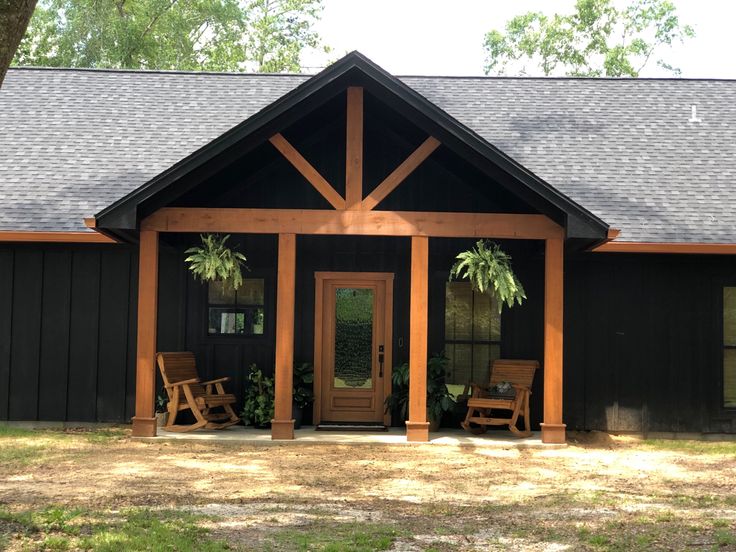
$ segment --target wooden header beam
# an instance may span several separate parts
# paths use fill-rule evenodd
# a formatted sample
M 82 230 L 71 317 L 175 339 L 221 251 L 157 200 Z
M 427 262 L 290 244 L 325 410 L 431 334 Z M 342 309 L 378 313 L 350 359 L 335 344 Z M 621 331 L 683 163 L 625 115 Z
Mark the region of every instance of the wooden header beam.
M 544 215 L 524 214 L 466 213 L 396 211 L 352 211 L 279 209 L 202 208 L 163 208 L 141 222 L 141 229 L 163 232 L 218 232 L 272 234 L 290 233 L 297 234 L 334 235 L 453 237 L 515 239 L 535 239 L 564 238 L 564 229 Z
M 97 232 L 77 231 L 56 232 L 34 231 L 0 231 L 0 242 L 29 242 L 52 243 L 118 243 L 109 237 Z
M 602 244 L 592 249 L 593 252 L 639 253 L 660 254 L 697 254 L 736 255 L 736 244 L 710 243 L 665 243 L 643 242 L 621 242 L 611 241 Z

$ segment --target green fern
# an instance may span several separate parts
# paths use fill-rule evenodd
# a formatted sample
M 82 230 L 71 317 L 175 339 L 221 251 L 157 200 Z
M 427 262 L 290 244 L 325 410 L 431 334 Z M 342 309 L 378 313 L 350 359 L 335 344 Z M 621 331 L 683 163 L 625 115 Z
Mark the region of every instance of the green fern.
M 246 258 L 243 254 L 226 246 L 226 242 L 231 235 L 221 237 L 217 234 L 200 235 L 202 245 L 186 249 L 185 254 L 189 255 L 185 260 L 189 265 L 189 269 L 195 278 L 203 282 L 222 281 L 224 285 L 232 285 L 236 291 L 243 283 L 242 268 L 246 268 L 245 264 Z
M 450 279 L 455 278 L 468 279 L 475 290 L 495 296 L 500 313 L 504 304 L 511 308 L 516 304 L 521 305 L 526 296 L 523 286 L 513 271 L 511 265 L 511 257 L 502 250 L 498 244 L 485 240 L 479 240 L 474 248 L 460 253 L 456 257 L 457 261 L 450 270 Z

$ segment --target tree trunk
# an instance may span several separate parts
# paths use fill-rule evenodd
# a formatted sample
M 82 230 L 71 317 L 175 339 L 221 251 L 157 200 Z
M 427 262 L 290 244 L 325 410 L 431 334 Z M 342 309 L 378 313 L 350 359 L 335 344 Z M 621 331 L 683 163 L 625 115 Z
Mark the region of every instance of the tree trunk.
M 35 7 L 37 0 L 0 0 L 0 87 L 2 86 L 7 70 L 14 56 L 18 46 L 24 35 Z

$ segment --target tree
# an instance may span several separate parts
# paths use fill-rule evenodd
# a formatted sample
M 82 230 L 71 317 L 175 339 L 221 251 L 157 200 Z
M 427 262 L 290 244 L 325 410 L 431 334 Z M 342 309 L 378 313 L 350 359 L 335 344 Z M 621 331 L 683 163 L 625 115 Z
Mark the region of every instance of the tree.
M 509 69 L 524 74 L 541 72 L 545 76 L 560 74 L 575 76 L 624 76 L 637 77 L 660 49 L 694 36 L 694 29 L 680 22 L 674 5 L 669 0 L 636 0 L 622 8 L 614 6 L 612 0 L 577 0 L 574 13 L 566 15 L 555 14 L 549 17 L 539 12 L 531 12 L 517 16 L 507 22 L 504 33 L 494 29 L 486 34 L 484 44 L 486 55 L 485 74 L 506 74 Z M 675 74 L 679 74 L 679 69 L 658 58 L 657 65 Z
M 0 0 L 0 87 L 1 87 L 8 68 L 28 25 L 34 10 L 36 4 L 36 0 Z
M 322 0 L 41 0 L 15 58 L 15 64 L 66 67 L 131 68 L 226 71 L 297 71 L 300 66 L 300 54 L 305 47 L 320 47 L 320 38 L 312 28 L 322 12 Z

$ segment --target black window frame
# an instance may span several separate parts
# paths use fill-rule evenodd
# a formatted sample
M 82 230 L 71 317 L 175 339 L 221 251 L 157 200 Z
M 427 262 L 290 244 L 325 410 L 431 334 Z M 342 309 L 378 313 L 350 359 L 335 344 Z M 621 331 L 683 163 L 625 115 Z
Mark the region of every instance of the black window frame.
M 209 282 L 202 286 L 203 290 L 203 305 L 204 303 L 203 330 L 204 336 L 208 339 L 225 341 L 233 339 L 238 341 L 245 340 L 254 340 L 266 338 L 269 331 L 269 316 L 268 301 L 269 283 L 265 274 L 259 274 L 249 273 L 243 277 L 244 282 L 248 280 L 261 280 L 263 284 L 263 304 L 239 304 L 221 303 L 217 304 L 209 302 Z M 243 311 L 254 308 L 261 308 L 263 311 L 263 331 L 261 334 L 237 333 L 209 333 L 209 317 L 211 308 L 219 308 L 234 311 Z
M 719 375 L 717 379 L 718 383 L 718 405 L 720 410 L 726 412 L 736 412 L 736 405 L 732 406 L 726 405 L 725 388 L 725 350 L 736 350 L 736 345 L 727 345 L 724 338 L 725 322 L 725 302 L 724 298 L 725 292 L 725 288 L 736 288 L 736 282 L 730 281 L 722 282 L 719 287 L 718 302 L 719 307 L 718 312 L 718 325 L 719 363 L 718 371 Z

